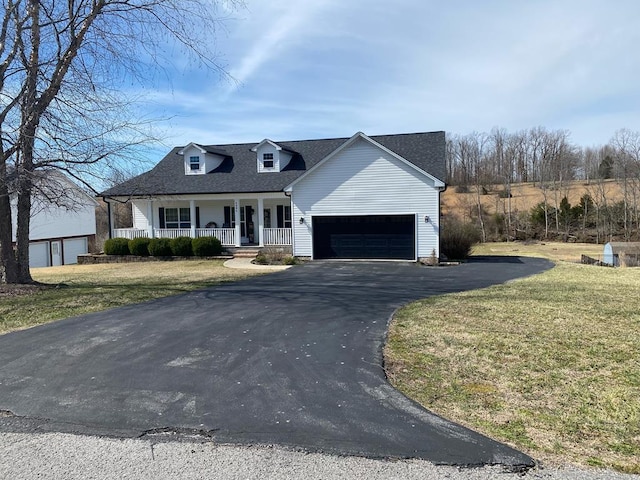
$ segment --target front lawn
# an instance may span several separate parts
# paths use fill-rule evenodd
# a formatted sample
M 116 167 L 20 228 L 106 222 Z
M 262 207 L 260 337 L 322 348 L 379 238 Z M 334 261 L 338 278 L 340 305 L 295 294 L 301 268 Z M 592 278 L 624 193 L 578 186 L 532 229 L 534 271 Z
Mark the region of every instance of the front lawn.
M 559 261 L 555 268 L 540 275 L 481 290 L 442 296 L 416 302 L 400 310 L 393 320 L 385 353 L 388 375 L 393 385 L 432 411 L 512 445 L 545 462 L 611 467 L 626 472 L 640 473 L 640 269 L 594 267 Z M 512 249 L 516 255 L 535 247 L 512 244 L 489 244 L 478 252 L 485 255 L 490 248 L 502 254 Z M 567 255 L 567 245 L 546 244 L 544 256 L 554 258 L 553 249 Z
M 32 269 L 32 277 L 37 281 L 46 284 L 43 288 L 3 287 L 0 291 L 0 334 L 6 332 L 81 314 L 98 311 L 184 292 L 229 281 L 241 279 L 264 272 L 224 268 L 222 260 L 191 260 L 189 261 L 151 262 L 87 265 L 72 265 Z

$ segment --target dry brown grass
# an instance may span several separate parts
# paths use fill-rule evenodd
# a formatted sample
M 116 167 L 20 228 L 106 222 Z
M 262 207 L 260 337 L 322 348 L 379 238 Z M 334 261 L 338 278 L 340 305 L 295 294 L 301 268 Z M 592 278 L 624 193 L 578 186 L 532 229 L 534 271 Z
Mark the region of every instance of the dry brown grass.
M 603 245 L 586 243 L 532 242 L 491 242 L 474 245 L 472 255 L 495 255 L 518 256 L 535 257 L 546 258 L 555 261 L 563 261 L 579 263 L 583 254 L 595 258 L 599 258 L 603 253 Z
M 193 260 L 187 261 L 128 263 L 92 265 L 73 265 L 33 269 L 32 276 L 36 281 L 47 284 L 46 288 L 40 288 L 18 295 L 0 295 L 0 334 L 6 332 L 81 314 L 104 310 L 128 304 L 181 293 L 203 287 L 236 280 L 263 273 L 255 270 L 237 270 L 225 268 L 221 260 Z
M 640 474 L 640 295 L 640 269 L 617 269 L 579 265 L 560 261 L 556 268 L 543 274 L 486 289 L 432 298 L 412 304 L 398 312 L 392 324 L 385 353 L 391 381 L 395 386 L 433 411 L 513 445 L 546 463 L 603 466 Z M 582 250 L 583 246 L 555 245 L 521 246 L 514 254 L 533 254 L 541 248 L 547 258 L 574 259 Z M 482 246 L 479 251 L 491 249 L 501 254 L 516 247 L 512 244 Z
M 577 205 L 584 194 L 588 193 L 594 198 L 598 198 L 598 188 L 606 195 L 608 203 L 615 202 L 622 199 L 622 193 L 620 185 L 614 180 L 605 180 L 600 185 L 596 183 L 588 183 L 583 180 L 566 183 L 563 188 L 556 190 L 547 189 L 548 202 L 554 204 L 556 195 L 558 202 L 566 195 L 571 205 Z M 447 214 L 452 213 L 462 218 L 468 217 L 477 204 L 477 196 L 473 185 L 468 193 L 456 193 L 455 187 L 449 187 L 442 196 L 442 213 Z M 512 184 L 511 189 L 511 212 L 530 212 L 532 208 L 544 200 L 543 191 L 538 184 L 525 183 L 521 184 Z M 479 196 L 485 213 L 506 213 L 508 198 L 500 198 L 499 193 L 504 190 L 504 186 L 497 185 L 490 188 L 488 194 Z
M 192 284 L 212 282 L 216 283 L 226 280 L 233 280 L 247 277 L 247 272 L 223 267 L 224 260 L 190 260 L 184 261 L 150 262 L 120 263 L 93 265 L 71 265 L 32 269 L 32 276 L 38 282 L 54 284 L 59 283 L 80 283 L 100 285 L 118 283 L 122 282 L 148 285 L 174 283 L 180 287 Z

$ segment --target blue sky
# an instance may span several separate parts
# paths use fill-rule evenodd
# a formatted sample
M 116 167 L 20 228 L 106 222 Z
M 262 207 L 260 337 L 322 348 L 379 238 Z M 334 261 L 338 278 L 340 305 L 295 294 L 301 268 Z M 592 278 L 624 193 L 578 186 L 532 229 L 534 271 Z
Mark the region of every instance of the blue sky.
M 171 118 L 160 125 L 165 141 L 160 150 L 194 141 L 202 144 L 258 142 L 264 138 L 287 140 L 350 136 L 359 130 L 369 135 L 441 130 L 459 134 L 491 130 L 495 125 L 513 131 L 537 126 L 570 130 L 572 142 L 582 146 L 604 145 L 620 127 L 640 132 L 640 27 L 640 0 L 460 0 L 442 1 L 420 0 L 246 0 L 246 8 L 235 12 L 216 36 L 216 46 L 235 83 L 177 61 L 168 71 L 172 83 L 157 86 L 149 96 L 149 110 Z

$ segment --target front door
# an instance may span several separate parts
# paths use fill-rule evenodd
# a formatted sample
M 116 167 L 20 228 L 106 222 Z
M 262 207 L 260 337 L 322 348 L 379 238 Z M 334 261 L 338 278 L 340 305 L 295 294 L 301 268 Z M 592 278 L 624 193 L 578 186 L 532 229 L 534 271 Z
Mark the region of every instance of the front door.
M 241 234 L 241 242 L 246 244 L 247 243 L 254 243 L 255 239 L 255 233 L 253 217 L 254 212 L 252 206 L 245 206 L 240 208 Z
M 51 241 L 51 266 L 58 266 L 62 265 L 61 241 Z

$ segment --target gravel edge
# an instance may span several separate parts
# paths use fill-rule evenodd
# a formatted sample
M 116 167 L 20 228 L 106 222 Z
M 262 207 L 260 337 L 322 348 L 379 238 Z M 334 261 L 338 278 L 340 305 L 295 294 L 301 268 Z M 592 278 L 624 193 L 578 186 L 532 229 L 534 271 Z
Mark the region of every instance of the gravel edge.
M 498 478 L 502 480 L 530 479 L 603 480 L 640 480 L 639 475 L 625 475 L 610 471 L 568 468 L 550 469 L 534 469 L 525 474 L 509 473 L 500 467 L 490 467 L 467 469 L 445 466 L 437 466 L 423 460 L 403 460 L 393 461 L 329 455 L 288 450 L 277 446 L 244 446 L 222 445 L 209 441 L 157 441 L 146 439 L 119 439 L 61 433 L 14 433 L 0 432 L 0 477 L 16 479 L 120 479 L 124 478 L 147 479 L 288 479 L 292 478 L 319 479 L 365 479 L 370 480 L 409 479 L 434 480 L 438 479 L 473 480 Z

